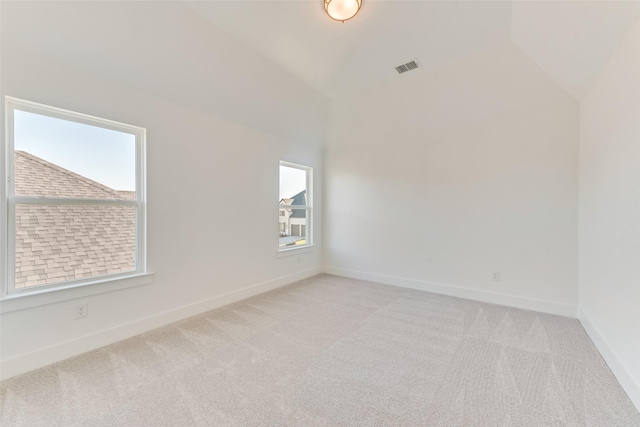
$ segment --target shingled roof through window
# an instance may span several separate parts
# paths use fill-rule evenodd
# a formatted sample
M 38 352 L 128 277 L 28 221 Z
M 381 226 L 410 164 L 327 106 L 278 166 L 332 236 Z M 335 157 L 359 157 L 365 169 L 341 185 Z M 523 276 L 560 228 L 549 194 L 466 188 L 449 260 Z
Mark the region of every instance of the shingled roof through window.
M 16 209 L 16 234 L 15 287 L 21 288 L 135 270 L 135 206 L 17 204 Z M 135 200 L 135 192 L 115 190 L 23 151 L 16 151 L 14 169 L 15 195 L 28 196 L 128 200 Z

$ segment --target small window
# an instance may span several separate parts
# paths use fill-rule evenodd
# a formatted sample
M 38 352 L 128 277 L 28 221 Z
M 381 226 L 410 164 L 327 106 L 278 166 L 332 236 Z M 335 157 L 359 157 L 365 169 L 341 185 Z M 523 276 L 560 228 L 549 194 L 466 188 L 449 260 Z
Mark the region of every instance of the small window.
M 282 161 L 280 165 L 279 182 L 280 197 L 279 206 L 279 250 L 285 250 L 303 247 L 312 245 L 312 196 L 311 192 L 312 168 Z
M 145 129 L 13 98 L 6 98 L 6 113 L 8 134 L 7 193 L 8 220 L 6 226 L 8 239 L 7 262 L 7 287 L 3 294 L 17 294 L 36 289 L 66 287 L 109 277 L 124 277 L 145 272 L 145 188 L 144 183 Z

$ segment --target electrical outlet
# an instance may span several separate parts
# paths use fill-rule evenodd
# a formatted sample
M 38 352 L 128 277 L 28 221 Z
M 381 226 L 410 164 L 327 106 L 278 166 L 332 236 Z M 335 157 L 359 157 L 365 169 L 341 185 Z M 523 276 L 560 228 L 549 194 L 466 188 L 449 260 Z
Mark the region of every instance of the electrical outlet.
M 85 303 L 75 306 L 75 319 L 79 319 L 82 318 L 87 317 L 88 313 L 88 303 L 85 302 Z
M 300 264 L 301 260 L 299 256 L 297 256 L 296 259 L 296 263 L 299 264 Z
M 500 272 L 492 272 L 492 280 L 495 281 L 500 281 Z

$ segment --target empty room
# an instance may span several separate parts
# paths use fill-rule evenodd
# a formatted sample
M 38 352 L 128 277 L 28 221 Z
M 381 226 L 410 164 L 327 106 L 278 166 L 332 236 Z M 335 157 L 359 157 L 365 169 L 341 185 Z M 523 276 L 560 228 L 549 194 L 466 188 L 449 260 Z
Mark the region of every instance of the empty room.
M 1 1 L 0 6 L 0 81 L 2 134 L 0 204 L 0 426 L 605 426 L 640 426 L 640 1 L 410 1 L 392 0 L 198 1 Z

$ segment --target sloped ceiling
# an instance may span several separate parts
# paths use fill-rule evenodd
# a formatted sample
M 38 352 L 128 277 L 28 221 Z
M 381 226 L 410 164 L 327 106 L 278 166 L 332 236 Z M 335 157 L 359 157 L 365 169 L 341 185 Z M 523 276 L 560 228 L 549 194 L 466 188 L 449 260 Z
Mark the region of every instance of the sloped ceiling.
M 578 101 L 582 98 L 611 56 L 615 48 L 640 16 L 640 1 L 458 1 L 387 1 L 365 0 L 362 9 L 356 18 L 345 23 L 331 21 L 324 13 L 321 0 L 285 1 L 214 1 L 184 2 L 187 6 L 240 41 L 250 46 L 329 98 L 354 91 L 359 91 L 399 78 L 393 67 L 415 58 L 427 69 L 465 56 L 485 46 L 509 39 Z
M 331 20 L 324 13 L 322 0 L 175 1 L 3 2 L 3 35 L 69 64 L 97 70 L 116 79 L 175 99 L 190 96 L 190 102 L 204 106 L 213 95 L 239 105 L 253 93 L 262 93 L 267 97 L 279 85 L 268 81 L 284 69 L 278 84 L 296 87 L 302 92 L 315 90 L 330 99 L 419 76 L 421 69 L 401 76 L 394 71 L 396 66 L 417 58 L 424 71 L 458 61 L 488 47 L 507 42 L 516 46 L 577 101 L 584 96 L 621 41 L 640 17 L 640 0 L 620 1 L 439 1 L 365 0 L 360 13 L 352 20 L 342 23 Z M 240 79 L 248 83 L 233 86 L 228 82 Z M 261 63 L 262 71 L 251 64 Z
M 328 97 L 333 98 L 345 92 L 359 91 L 397 77 L 396 66 L 418 57 L 422 67 L 431 67 L 469 54 L 484 46 L 509 37 L 511 8 L 509 2 L 365 1 L 356 18 L 344 23 L 333 21 L 325 15 L 322 0 L 293 2 L 263 1 L 221 2 L 188 2 L 188 6 L 241 41 L 249 45 Z
M 324 131 L 324 118 L 329 108 L 329 100 L 283 69 L 177 1 L 0 1 L 1 56 L 4 64 L 14 64 L 12 70 L 24 69 L 23 75 L 34 74 L 36 79 L 48 79 L 50 74 L 28 65 L 41 59 L 90 74 L 181 105 L 207 112 L 230 121 L 287 138 L 309 141 L 312 135 L 321 135 Z M 11 95 L 48 103 L 43 94 L 11 93 Z M 17 74 L 3 71 L 2 82 L 10 88 Z M 72 109 L 72 105 L 61 106 Z
M 575 98 L 579 100 L 584 96 L 623 38 L 628 33 L 640 14 L 640 2 L 626 1 L 560 1 L 556 2 L 514 2 L 512 8 L 512 17 L 511 34 L 512 41 L 526 53 L 544 70 Z

